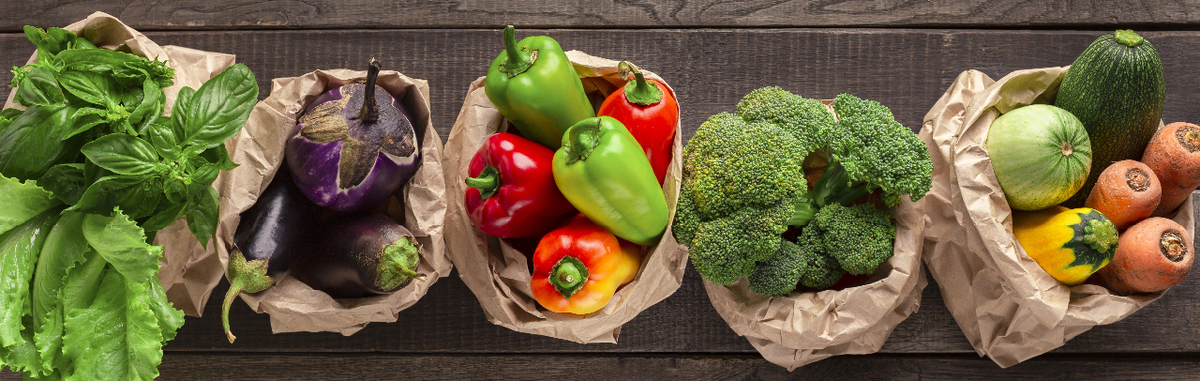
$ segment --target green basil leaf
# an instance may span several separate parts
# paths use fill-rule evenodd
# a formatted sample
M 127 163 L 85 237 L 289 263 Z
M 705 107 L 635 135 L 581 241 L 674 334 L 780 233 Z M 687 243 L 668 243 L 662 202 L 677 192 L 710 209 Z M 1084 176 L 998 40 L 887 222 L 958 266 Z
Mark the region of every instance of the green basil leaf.
M 165 104 L 165 95 L 162 89 L 150 81 L 143 82 L 142 97 L 137 106 L 132 112 L 129 119 L 131 123 L 135 124 L 137 130 L 141 135 L 145 131 L 150 124 L 154 123 L 163 112 Z
M 60 163 L 73 162 L 78 157 L 81 141 L 74 139 L 62 140 L 71 124 L 69 117 L 75 113 L 76 109 L 65 105 L 41 106 L 36 104 L 25 111 L 0 133 L 0 174 L 24 180 L 40 178 L 50 167 Z
M 62 49 L 57 49 L 53 42 L 44 30 L 27 24 L 23 29 L 24 33 L 29 41 L 31 41 L 39 50 L 43 50 L 48 54 L 39 54 L 39 58 L 46 55 L 53 55 Z
M 91 162 L 84 160 L 84 177 L 87 184 L 92 184 L 98 181 L 102 178 L 113 175 L 112 172 L 102 168 Z
M 67 164 L 60 164 L 50 168 L 42 177 L 37 180 L 37 185 L 50 192 L 58 199 L 69 205 L 77 204 L 88 185 L 85 179 L 83 163 L 69 163 Z
M 233 162 L 227 149 L 224 144 L 222 144 L 215 147 L 213 147 L 201 153 L 200 157 L 208 161 L 206 162 L 217 164 L 220 171 L 229 171 L 239 166 L 238 164 Z
M 77 40 L 77 36 L 72 32 L 61 28 L 51 27 L 46 29 L 49 39 L 57 50 L 51 52 L 56 55 L 70 47 Z
M 97 49 L 98 47 L 85 38 L 81 37 L 76 39 L 73 45 L 68 49 Z
M 0 118 L 4 118 L 7 119 L 12 120 L 21 115 L 24 111 L 24 110 L 13 108 L 7 108 L 0 111 Z
M 213 184 L 219 173 L 219 165 L 214 163 L 209 163 L 201 166 L 189 175 L 189 178 L 192 183 L 203 184 Z
M 157 210 L 146 220 L 140 224 L 147 231 L 154 232 L 165 228 L 170 225 L 183 216 L 185 210 L 188 205 L 186 202 L 179 203 L 170 202 L 160 203 Z
M 124 67 L 125 63 L 135 62 L 144 59 L 132 54 L 104 49 L 73 49 L 63 51 L 55 57 L 63 61 L 63 64 L 73 70 L 82 71 L 88 71 L 100 73 L 108 73 Z
M 160 163 L 152 145 L 142 139 L 128 135 L 119 133 L 106 135 L 87 144 L 82 147 L 82 153 L 92 162 L 101 167 L 119 175 L 132 176 L 141 176 L 149 174 L 157 169 Z
M 196 90 L 186 86 L 181 88 L 177 95 L 171 111 L 173 124 L 172 127 L 176 136 L 182 140 L 186 135 L 185 127 L 188 122 L 190 111 L 190 106 L 191 98 L 196 94 Z
M 169 202 L 181 204 L 187 204 L 188 202 L 189 191 L 187 185 L 179 179 L 168 177 L 163 178 L 163 192 Z
M 215 233 L 218 215 L 218 194 L 216 190 L 210 186 L 205 185 L 200 187 L 192 187 L 191 191 L 187 215 L 187 221 L 189 229 L 202 245 L 206 249 L 210 239 Z
M 118 77 L 133 78 L 139 78 L 155 82 L 157 86 L 163 88 L 173 86 L 174 69 L 167 67 L 164 61 L 142 59 L 135 62 L 130 62 L 125 64 L 114 72 Z
M 39 66 L 32 69 L 21 81 L 14 99 L 17 102 L 26 106 L 41 105 L 45 106 L 64 103 L 65 101 L 62 90 L 54 76 L 54 73 L 48 68 Z
M 183 143 L 213 147 L 223 143 L 237 134 L 246 122 L 258 96 L 258 85 L 252 72 L 244 64 L 235 64 L 210 79 L 188 100 L 184 128 Z
M 139 219 L 147 217 L 155 211 L 161 198 L 161 188 L 156 182 L 149 179 L 114 175 L 104 177 L 92 184 L 85 190 L 78 203 L 67 209 L 87 213 L 104 215 L 110 213 L 114 207 L 118 208 L 132 219 Z
M 145 130 L 140 133 L 148 137 L 158 155 L 167 161 L 174 161 L 180 158 L 181 152 L 178 145 L 178 139 L 175 135 L 174 130 L 165 123 L 170 123 L 164 119 L 157 119 L 156 121 L 145 126 Z
M 120 103 L 112 94 L 118 94 L 119 89 L 115 86 L 115 82 L 108 76 L 103 74 L 91 72 L 69 70 L 59 74 L 59 81 L 64 89 L 83 100 L 92 104 L 104 107 Z
M 106 122 L 103 116 L 107 111 L 85 106 L 77 110 L 72 114 L 69 128 L 69 132 L 60 139 L 65 140 L 90 130 L 95 126 Z

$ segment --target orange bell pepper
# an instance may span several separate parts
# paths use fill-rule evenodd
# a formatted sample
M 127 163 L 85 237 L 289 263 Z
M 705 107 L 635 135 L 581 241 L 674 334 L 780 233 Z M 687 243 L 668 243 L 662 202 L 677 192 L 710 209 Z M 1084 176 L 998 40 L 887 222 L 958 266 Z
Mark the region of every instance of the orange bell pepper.
M 578 215 L 565 225 L 544 235 L 536 247 L 533 259 L 533 270 L 531 286 L 533 295 L 540 305 L 553 312 L 582 315 L 596 312 L 609 303 L 618 288 L 632 281 L 637 274 L 642 261 L 641 246 L 619 238 L 594 223 L 582 215 Z

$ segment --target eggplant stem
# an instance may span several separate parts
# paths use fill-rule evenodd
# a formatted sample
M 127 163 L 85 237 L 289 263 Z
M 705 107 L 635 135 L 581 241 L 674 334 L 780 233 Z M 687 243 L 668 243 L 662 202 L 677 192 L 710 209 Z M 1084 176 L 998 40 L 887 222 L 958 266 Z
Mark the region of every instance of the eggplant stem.
M 371 124 L 376 122 L 379 117 L 378 105 L 376 104 L 375 89 L 378 76 L 381 70 L 382 64 L 373 57 L 369 63 L 368 73 L 366 79 L 363 96 L 363 105 L 360 111 L 359 119 L 366 124 Z
M 225 297 L 222 308 L 222 322 L 224 330 L 230 343 L 234 343 L 236 338 L 231 331 L 228 317 L 230 308 L 236 296 L 242 292 L 253 293 L 261 292 L 274 285 L 274 279 L 266 275 L 268 264 L 268 259 L 259 259 L 248 262 L 241 251 L 235 245 L 228 268 L 230 288 Z

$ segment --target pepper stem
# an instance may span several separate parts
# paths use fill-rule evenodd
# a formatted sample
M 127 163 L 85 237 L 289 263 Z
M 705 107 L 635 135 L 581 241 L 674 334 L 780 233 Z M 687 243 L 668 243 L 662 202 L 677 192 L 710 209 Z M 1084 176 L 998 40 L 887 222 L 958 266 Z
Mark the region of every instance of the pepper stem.
M 599 143 L 601 118 L 595 117 L 582 120 L 569 128 L 563 136 L 563 140 L 562 145 L 566 148 L 568 156 L 567 162 L 568 164 L 587 159 Z
M 375 123 L 379 117 L 378 105 L 376 104 L 375 89 L 378 75 L 381 70 L 381 63 L 373 57 L 369 63 L 368 73 L 366 79 L 363 96 L 364 96 L 362 108 L 360 110 L 359 118 L 363 123 L 370 124 Z
M 583 288 L 587 281 L 589 276 L 588 269 L 578 258 L 571 256 L 564 256 L 550 271 L 549 281 L 564 298 L 568 299 L 577 292 Z
M 621 78 L 628 81 L 624 87 L 626 99 L 631 103 L 644 106 L 652 105 L 661 101 L 664 93 L 654 84 L 647 82 L 644 76 L 638 67 L 626 61 L 623 61 L 618 64 L 618 73 Z M 635 80 L 630 80 L 631 73 Z
M 511 78 L 528 70 L 533 64 L 536 59 L 536 51 L 532 52 L 526 51 L 517 46 L 517 41 L 515 38 L 515 28 L 511 25 L 507 25 L 503 32 L 503 39 L 507 55 L 506 59 L 501 65 L 501 71 L 507 73 L 509 78 Z
M 478 189 L 482 198 L 487 199 L 495 195 L 498 191 L 501 182 L 498 170 L 490 164 L 486 164 L 484 168 L 477 177 L 469 177 L 464 180 L 467 186 L 473 188 Z
M 235 247 L 231 256 L 231 261 L 229 267 L 229 275 L 230 287 L 223 301 L 222 314 L 222 321 L 224 330 L 230 343 L 234 343 L 236 338 L 231 332 L 228 316 L 233 301 L 240 292 L 246 292 L 251 294 L 263 291 L 275 284 L 274 279 L 266 275 L 267 269 L 269 264 L 267 259 L 259 259 L 251 261 L 247 261 L 241 251 Z

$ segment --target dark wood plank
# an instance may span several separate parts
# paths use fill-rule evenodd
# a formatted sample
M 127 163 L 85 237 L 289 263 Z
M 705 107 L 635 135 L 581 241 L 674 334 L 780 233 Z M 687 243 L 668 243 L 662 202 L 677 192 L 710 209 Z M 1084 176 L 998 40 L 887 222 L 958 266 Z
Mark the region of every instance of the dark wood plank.
M 1099 33 L 1067 31 L 1018 31 L 792 29 L 784 30 L 546 30 L 566 47 L 610 58 L 626 58 L 662 75 L 678 90 L 683 110 L 683 135 L 688 138 L 710 114 L 731 110 L 742 95 L 761 86 L 778 85 L 810 97 L 832 97 L 843 91 L 888 104 L 903 124 L 917 128 L 924 114 L 959 72 L 973 67 L 996 77 L 1020 68 L 1066 65 Z M 673 297 L 648 310 L 624 328 L 619 345 L 580 345 L 513 332 L 488 324 L 470 292 L 455 277 L 444 279 L 418 304 L 401 314 L 401 323 L 372 325 L 350 338 L 329 334 L 270 335 L 266 317 L 253 315 L 240 303 L 235 308 L 235 325 L 242 340 L 232 346 L 224 342 L 214 311 L 214 298 L 204 319 L 191 319 L 167 351 L 374 351 L 416 353 L 693 352 L 752 354 L 752 349 L 714 313 L 694 271 L 689 270 L 685 284 Z M 497 52 L 498 33 L 491 31 L 435 30 L 338 31 L 166 32 L 149 33 L 159 43 L 235 53 L 255 71 L 265 98 L 271 78 L 299 75 L 319 68 L 360 67 L 369 57 L 379 57 L 390 67 L 431 82 L 434 124 L 443 138 L 448 134 L 468 84 L 480 75 Z M 1198 352 L 1200 289 L 1194 276 L 1158 302 L 1122 322 L 1085 333 L 1057 352 L 1063 353 Z M 1200 32 L 1146 32 L 1162 56 L 1168 79 L 1165 120 L 1200 121 L 1199 98 L 1187 84 L 1199 83 Z M 882 351 L 889 353 L 973 353 L 931 284 L 922 310 L 899 327 Z M 23 63 L 32 48 L 21 34 L 0 34 L 1 66 L 9 67 Z M 0 72 L 0 83 L 8 83 L 12 73 Z
M 929 356 L 842 356 L 819 361 L 791 372 L 754 356 L 722 356 L 700 355 L 666 356 L 639 355 L 587 356 L 553 355 L 523 356 L 417 356 L 372 354 L 335 356 L 262 354 L 195 354 L 169 353 L 160 367 L 161 379 L 218 380 L 244 379 L 249 380 L 300 379 L 347 380 L 376 379 L 463 380 L 483 379 L 494 380 L 567 379 L 574 380 L 953 380 L 957 381 L 1011 379 L 1049 380 L 1080 379 L 1147 380 L 1194 379 L 1200 372 L 1200 357 L 1192 356 L 1047 356 L 1003 370 L 989 361 L 969 355 Z
M 535 31 L 555 37 L 564 47 L 607 58 L 632 60 L 640 66 L 660 74 L 677 89 L 682 110 L 684 138 L 689 138 L 697 127 L 712 114 L 731 110 L 743 95 L 758 87 L 776 85 L 808 97 L 831 98 L 844 91 L 889 105 L 900 122 L 916 130 L 927 111 L 962 70 L 977 69 L 997 78 L 1016 69 L 1068 65 L 1100 33 L 1072 31 L 970 31 L 948 30 L 792 29 L 786 30 L 565 30 Z M 433 124 L 445 140 L 470 82 L 485 74 L 488 64 L 500 50 L 500 34 L 495 31 L 432 30 L 350 31 L 166 32 L 148 34 L 155 42 L 237 54 L 255 73 L 260 85 L 260 99 L 268 95 L 271 78 L 297 76 L 320 68 L 362 68 L 370 57 L 379 57 L 386 66 L 416 78 L 429 79 L 432 89 Z M 1165 121 L 1200 121 L 1200 96 L 1186 84 L 1200 83 L 1200 68 L 1192 63 L 1200 61 L 1200 32 L 1148 32 L 1143 34 L 1158 47 L 1168 77 Z M 22 64 L 33 47 L 19 34 L 1 34 L 0 47 L 7 53 L 0 61 L 1 68 Z M 0 83 L 9 83 L 12 73 L 1 71 Z
M 843 0 L 821 1 L 793 0 L 717 1 L 705 0 L 647 1 L 583 0 L 531 3 L 519 1 L 410 1 L 382 2 L 367 0 L 291 0 L 264 2 L 242 0 L 132 1 L 71 1 L 56 0 L 47 2 L 13 2 L 0 18 L 0 31 L 15 31 L 27 23 L 42 27 L 67 25 L 97 11 L 109 13 L 137 28 L 148 30 L 220 29 L 457 28 L 494 28 L 509 24 L 533 28 L 759 27 L 933 27 L 1004 28 L 1059 27 L 1111 29 L 1118 26 L 1160 28 L 1198 25 L 1200 21 L 1194 0 L 1104 2 L 1093 1 L 966 0 L 962 1 L 924 0 L 873 2 Z

